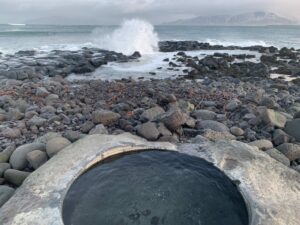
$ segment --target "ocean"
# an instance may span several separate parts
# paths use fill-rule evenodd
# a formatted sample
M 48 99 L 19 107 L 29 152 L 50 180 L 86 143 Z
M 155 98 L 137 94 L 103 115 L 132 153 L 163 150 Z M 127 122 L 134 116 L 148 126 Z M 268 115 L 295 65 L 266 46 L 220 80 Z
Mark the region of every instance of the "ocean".
M 122 51 L 129 54 L 132 50 L 139 50 L 145 53 L 157 50 L 156 42 L 160 40 L 195 40 L 212 44 L 231 45 L 247 46 L 256 45 L 283 47 L 289 47 L 300 48 L 300 26 L 282 26 L 250 27 L 243 27 L 181 26 L 153 26 L 146 22 L 138 20 L 130 20 L 125 22 L 120 26 L 66 26 L 44 25 L 6 24 L 0 26 L 0 52 L 8 53 L 12 53 L 19 50 L 32 49 L 47 51 L 55 49 L 65 49 L 76 50 L 84 46 L 91 47 L 100 47 L 112 50 Z

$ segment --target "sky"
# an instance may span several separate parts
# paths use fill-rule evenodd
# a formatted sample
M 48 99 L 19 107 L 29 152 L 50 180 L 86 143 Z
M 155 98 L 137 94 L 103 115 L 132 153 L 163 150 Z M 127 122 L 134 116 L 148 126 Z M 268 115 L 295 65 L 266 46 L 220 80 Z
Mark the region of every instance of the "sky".
M 0 0 L 0 24 L 11 23 L 44 24 L 91 25 L 113 25 L 118 24 L 125 19 L 132 18 L 137 18 L 144 19 L 156 24 L 197 16 L 220 15 L 233 15 L 246 12 L 263 11 L 273 12 L 286 17 L 300 21 L 300 0 L 206 0 Z

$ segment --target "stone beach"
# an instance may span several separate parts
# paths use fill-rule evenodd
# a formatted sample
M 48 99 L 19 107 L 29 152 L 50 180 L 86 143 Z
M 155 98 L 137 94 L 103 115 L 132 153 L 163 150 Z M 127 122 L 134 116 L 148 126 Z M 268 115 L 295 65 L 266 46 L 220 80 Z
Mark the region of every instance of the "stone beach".
M 85 136 L 93 134 L 119 134 L 127 132 L 140 136 L 150 141 L 178 143 L 197 143 L 205 141 L 234 140 L 241 141 L 259 149 L 272 158 L 300 173 L 300 50 L 260 46 L 246 47 L 231 46 L 227 47 L 195 42 L 160 42 L 161 52 L 174 52 L 173 58 L 167 59 L 169 63 L 169 70 L 185 69 L 185 75 L 174 78 L 156 79 L 155 72 L 148 81 L 142 77 L 138 80 L 126 79 L 110 81 L 100 80 L 67 80 L 69 74 L 84 74 L 88 77 L 96 69 L 110 62 L 124 63 L 138 60 L 142 56 L 137 52 L 130 56 L 105 50 L 85 48 L 79 51 L 53 51 L 49 53 L 41 53 L 33 51 L 22 51 L 12 55 L 0 55 L 0 207 L 8 200 L 31 172 L 35 171 L 61 150 Z M 219 53 L 201 58 L 189 56 L 189 52 L 194 50 L 243 50 L 254 51 L 254 55 L 230 55 L 226 53 Z M 251 61 L 256 53 L 262 54 L 258 63 Z M 282 74 L 277 79 L 271 79 L 271 74 Z M 284 75 L 293 76 L 293 80 L 286 80 Z

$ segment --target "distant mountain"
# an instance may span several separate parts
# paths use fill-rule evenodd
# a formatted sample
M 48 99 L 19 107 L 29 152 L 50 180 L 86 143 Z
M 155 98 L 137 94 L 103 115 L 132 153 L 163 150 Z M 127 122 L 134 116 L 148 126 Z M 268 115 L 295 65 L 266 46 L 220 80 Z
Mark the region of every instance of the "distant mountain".
M 206 26 L 204 25 L 217 26 L 219 25 L 224 26 L 252 26 L 275 25 L 289 25 L 298 24 L 294 21 L 277 15 L 273 13 L 267 12 L 255 12 L 253 13 L 245 13 L 232 16 L 227 15 L 213 16 L 201 16 L 190 19 L 174 21 L 175 22 L 166 23 L 163 25 L 201 25 Z

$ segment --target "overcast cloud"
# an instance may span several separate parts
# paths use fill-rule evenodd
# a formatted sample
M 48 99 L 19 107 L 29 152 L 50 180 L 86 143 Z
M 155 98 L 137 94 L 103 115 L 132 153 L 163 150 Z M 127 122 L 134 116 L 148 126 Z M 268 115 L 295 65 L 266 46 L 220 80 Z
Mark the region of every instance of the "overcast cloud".
M 158 24 L 164 22 L 201 15 L 240 14 L 238 13 L 257 11 L 270 11 L 289 18 L 300 20 L 300 0 L 208 0 L 116 0 L 0 0 L 0 23 L 24 23 L 49 24 L 118 24 L 123 20 L 127 18 L 140 18 L 148 20 L 153 23 Z

